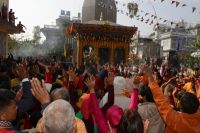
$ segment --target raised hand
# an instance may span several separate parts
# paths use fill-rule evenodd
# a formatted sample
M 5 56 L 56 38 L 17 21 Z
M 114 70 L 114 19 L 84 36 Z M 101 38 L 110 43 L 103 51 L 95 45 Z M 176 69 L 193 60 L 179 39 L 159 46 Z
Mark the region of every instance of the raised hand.
M 144 126 L 144 133 L 148 133 L 149 123 L 150 123 L 149 120 L 146 120 L 143 122 Z
M 147 65 L 141 65 L 140 67 L 140 71 L 144 73 L 147 77 L 152 76 L 152 72 L 153 73 L 151 68 Z
M 175 97 L 175 95 L 178 91 L 179 90 L 176 86 L 172 93 L 173 97 Z
M 139 83 L 140 85 L 141 80 L 139 76 L 134 76 L 134 77 L 130 79 L 128 78 L 126 79 L 129 89 L 134 89 L 132 88 L 137 89 L 139 88 Z
M 170 83 L 178 78 L 179 77 L 175 77 L 175 76 L 171 78 L 170 78 L 167 83 Z
M 28 75 L 28 69 L 26 65 L 27 64 L 19 64 L 16 69 L 16 72 L 18 76 L 21 80 L 25 78 L 26 78 L 30 77 Z
M 38 65 L 34 65 L 33 68 L 34 72 L 37 74 L 41 73 L 40 72 L 39 66 Z
M 75 70 L 71 69 L 68 71 L 67 72 L 67 73 L 69 77 L 69 81 L 74 81 L 77 76 L 78 75 L 74 72 L 77 70 L 73 69 Z
M 112 85 L 113 85 L 114 78 L 114 74 L 111 72 L 109 72 L 108 75 L 104 80 L 105 86 Z
M 149 83 L 150 82 L 154 82 L 155 80 L 153 76 L 153 72 L 151 68 L 147 65 L 141 65 L 140 67 L 140 71 L 144 73 L 148 78 Z
M 85 84 L 88 88 L 89 88 L 90 92 L 94 92 L 95 81 L 95 77 L 94 76 L 90 76 L 90 77 L 86 79 Z
M 49 94 L 46 89 L 45 84 L 43 79 L 42 82 L 42 87 L 40 81 L 38 79 L 34 78 L 31 80 L 31 84 L 32 88 L 31 91 L 34 97 L 42 104 L 48 103 L 50 102 L 50 98 Z

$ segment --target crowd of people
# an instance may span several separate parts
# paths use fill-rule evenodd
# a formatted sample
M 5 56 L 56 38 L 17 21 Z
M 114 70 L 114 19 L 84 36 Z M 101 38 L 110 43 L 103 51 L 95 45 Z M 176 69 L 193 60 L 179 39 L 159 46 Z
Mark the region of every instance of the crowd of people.
M 93 64 L 89 66 L 68 64 L 64 62 L 60 62 L 55 59 L 42 59 L 38 60 L 30 57 L 14 59 L 12 55 L 5 59 L 0 58 L 0 133 L 22 133 L 20 132 L 41 133 L 200 133 L 200 110 L 199 106 L 200 96 L 200 69 L 196 68 L 193 70 L 170 68 L 164 63 L 160 66 L 149 64 L 141 64 L 137 66 L 119 65 L 113 65 L 107 64 L 100 66 Z

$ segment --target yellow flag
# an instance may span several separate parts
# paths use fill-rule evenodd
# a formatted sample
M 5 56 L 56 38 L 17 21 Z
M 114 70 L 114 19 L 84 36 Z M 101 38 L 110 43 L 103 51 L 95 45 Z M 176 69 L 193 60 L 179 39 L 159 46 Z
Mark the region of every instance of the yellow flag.
M 67 55 L 66 44 L 64 44 L 64 56 L 66 59 Z

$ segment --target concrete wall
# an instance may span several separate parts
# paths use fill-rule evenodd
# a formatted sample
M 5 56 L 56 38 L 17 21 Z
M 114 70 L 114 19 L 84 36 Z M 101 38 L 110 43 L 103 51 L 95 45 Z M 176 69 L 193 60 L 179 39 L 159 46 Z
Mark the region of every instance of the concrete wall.
M 2 9 L 2 6 L 4 2 L 4 5 L 8 6 L 8 10 L 9 8 L 9 0 L 0 0 L 0 9 Z
M 86 22 L 90 21 L 95 20 L 99 21 L 100 19 L 101 11 L 103 14 L 103 19 L 106 20 L 116 23 L 117 12 L 116 9 L 116 5 L 114 0 L 84 0 L 83 6 L 82 9 L 82 22 Z

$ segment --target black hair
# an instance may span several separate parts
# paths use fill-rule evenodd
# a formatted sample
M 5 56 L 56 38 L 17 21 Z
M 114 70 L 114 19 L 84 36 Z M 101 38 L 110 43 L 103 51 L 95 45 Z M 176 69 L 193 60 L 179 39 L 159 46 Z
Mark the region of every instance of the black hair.
M 196 72 L 197 71 L 199 70 L 199 67 L 196 67 L 194 68 Z
M 1 63 L 3 64 L 0 64 L 0 72 L 7 72 L 8 69 L 6 64 L 5 63 Z
M 55 97 L 55 93 L 59 93 L 60 94 L 59 97 L 60 95 L 59 99 L 61 99 L 65 100 L 69 102 L 70 100 L 69 94 L 66 90 L 62 89 L 57 89 L 51 92 L 51 96 L 52 100 L 51 98 L 52 102 L 53 100 L 57 100 L 57 98 L 55 99 L 54 95 Z
M 52 87 L 50 91 L 50 93 L 55 90 L 63 87 L 62 86 L 60 83 L 54 83 L 53 82 Z
M 89 89 L 85 83 L 88 78 L 89 78 L 89 75 L 90 74 L 86 73 L 83 78 L 83 93 L 86 93 Z
M 0 77 L 0 88 L 12 89 L 11 88 L 10 76 L 9 78 L 7 75 L 3 75 L 1 76 Z
M 15 96 L 15 93 L 13 91 L 6 89 L 0 89 L 0 113 L 2 113 L 6 107 L 10 105 L 11 101 L 14 100 Z
M 133 110 L 129 110 L 125 111 L 125 112 L 121 120 L 119 125 L 118 130 L 121 133 L 143 133 L 144 129 L 143 121 L 141 117 L 137 111 Z
M 185 96 L 186 90 L 182 88 L 183 89 L 178 90 L 174 95 L 179 101 L 180 101 L 180 100 L 183 96 L 184 94 Z
M 181 97 L 180 102 L 182 112 L 190 114 L 192 114 L 196 113 L 199 107 L 199 103 L 198 99 L 194 94 L 187 92 Z
M 154 99 L 152 93 L 150 89 L 147 85 L 142 85 L 140 88 L 139 93 L 141 96 L 146 98 L 147 102 L 154 102 Z

